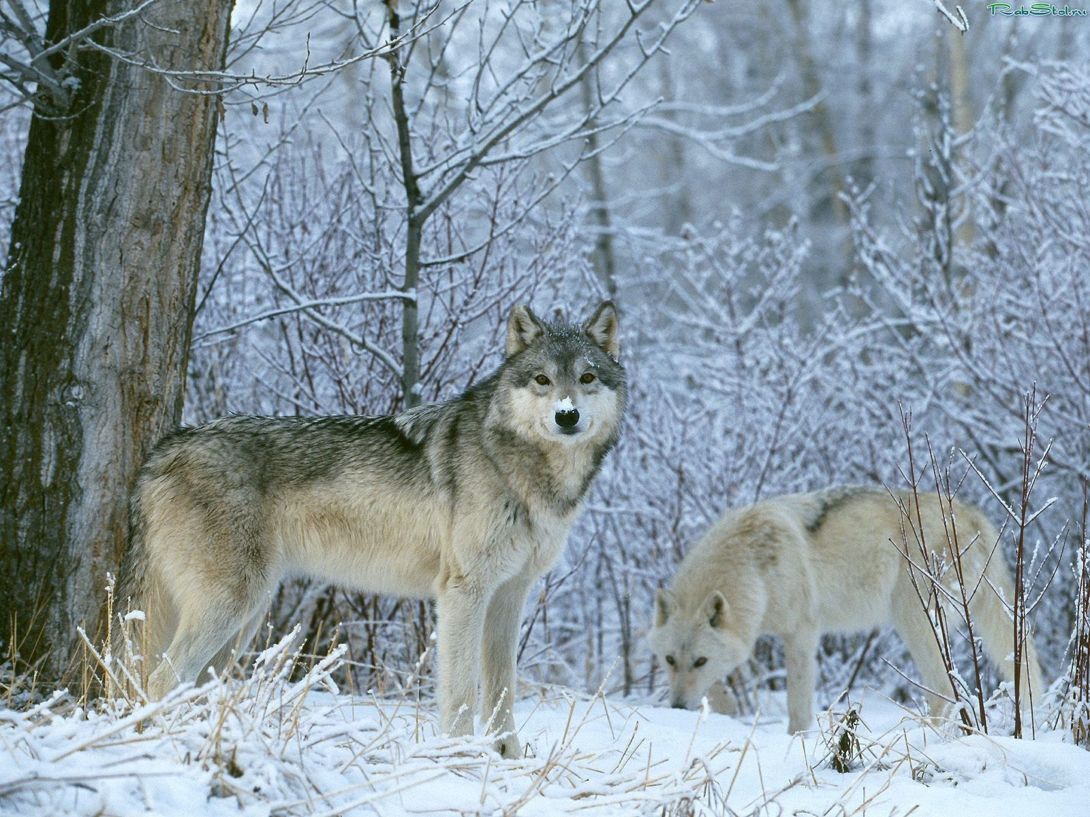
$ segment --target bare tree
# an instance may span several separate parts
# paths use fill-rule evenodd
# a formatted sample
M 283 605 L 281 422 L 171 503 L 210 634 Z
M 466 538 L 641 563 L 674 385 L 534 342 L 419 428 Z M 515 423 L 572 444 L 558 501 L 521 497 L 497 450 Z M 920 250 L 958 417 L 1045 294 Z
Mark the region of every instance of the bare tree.
M 150 445 L 178 419 L 184 388 L 194 294 L 201 253 L 218 110 L 213 94 L 179 92 L 165 77 L 135 65 L 142 60 L 169 70 L 218 70 L 224 66 L 231 0 L 162 0 L 158 2 L 53 0 L 43 34 L 21 1 L 1 18 L 9 33 L 17 27 L 26 53 L 5 56 L 6 79 L 27 91 L 35 100 L 0 302 L 5 339 L 0 348 L 0 637 L 9 653 L 54 675 L 63 670 L 80 621 L 94 622 L 107 573 L 117 565 L 127 533 L 127 492 Z M 216 86 L 198 82 L 190 91 L 213 92 Z M 112 58 L 102 48 L 131 56 L 130 61 Z
M 584 139 L 587 145 L 532 200 L 541 202 L 579 162 L 601 150 L 599 134 L 631 121 L 638 112 L 611 113 L 631 78 L 662 49 L 671 32 L 700 6 L 693 0 L 679 0 L 656 28 L 641 32 L 639 26 L 657 6 L 653 1 L 631 2 L 615 16 L 598 0 L 581 0 L 564 10 L 543 9 L 528 0 L 520 0 L 502 7 L 487 2 L 457 10 L 443 29 L 387 56 L 390 72 L 389 104 L 396 135 L 389 147 L 398 164 L 405 216 L 402 292 L 401 382 L 404 406 L 411 407 L 420 400 L 419 289 L 421 276 L 435 261 L 423 258 L 424 232 L 435 211 L 457 194 L 474 175 L 502 165 L 523 164 L 544 152 Z M 355 15 L 362 47 L 375 51 L 383 37 L 399 38 L 406 20 L 415 27 L 433 4 L 418 0 L 401 13 L 395 0 L 385 0 L 385 19 L 377 20 L 362 12 Z M 470 104 L 463 122 L 436 109 L 436 101 L 452 83 L 464 87 Z M 596 69 L 607 59 L 618 60 L 623 49 L 633 55 L 610 81 L 599 81 Z M 582 90 L 582 104 L 562 107 L 560 102 Z M 456 53 L 472 43 L 469 62 Z M 421 129 L 419 118 L 430 125 Z

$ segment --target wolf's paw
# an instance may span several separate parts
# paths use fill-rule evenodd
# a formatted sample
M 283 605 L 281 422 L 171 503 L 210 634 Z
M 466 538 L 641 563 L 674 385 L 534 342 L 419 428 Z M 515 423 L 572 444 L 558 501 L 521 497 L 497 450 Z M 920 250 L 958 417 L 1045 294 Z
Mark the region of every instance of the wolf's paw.
M 494 747 L 498 754 L 505 759 L 522 758 L 522 748 L 518 737 L 513 733 L 505 733 L 495 740 Z
M 709 690 L 706 696 L 711 710 L 716 713 L 730 716 L 734 716 L 738 714 L 738 707 L 737 700 L 731 689 L 721 682 L 716 682 Z
M 811 722 L 811 718 L 793 717 L 789 717 L 787 733 L 791 735 L 797 735 L 805 732 L 809 730 Z

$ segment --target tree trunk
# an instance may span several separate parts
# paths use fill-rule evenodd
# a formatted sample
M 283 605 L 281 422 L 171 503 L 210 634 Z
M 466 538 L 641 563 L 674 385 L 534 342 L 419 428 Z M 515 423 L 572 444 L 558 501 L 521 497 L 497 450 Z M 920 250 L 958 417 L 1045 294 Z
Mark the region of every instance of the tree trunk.
M 587 151 L 590 156 L 585 160 L 591 185 L 592 205 L 591 213 L 595 229 L 595 245 L 592 258 L 594 270 L 606 289 L 609 298 L 617 299 L 616 267 L 613 246 L 613 228 L 602 158 L 600 137 L 596 129 L 597 121 L 593 118 L 588 121 Z M 581 101 L 588 115 L 592 112 L 596 104 L 594 84 L 595 75 L 588 71 L 580 81 Z M 580 60 L 586 62 L 585 45 L 581 40 L 577 46 Z
M 410 409 L 420 404 L 420 357 L 418 303 L 421 251 L 426 214 L 421 213 L 423 198 L 414 167 L 412 144 L 412 128 L 403 93 L 407 57 L 396 51 L 386 56 L 391 75 L 391 105 L 398 137 L 398 151 L 406 202 L 406 225 L 405 268 L 402 288 L 402 364 L 401 381 L 404 409 Z M 397 38 L 402 34 L 395 0 L 385 0 L 391 40 Z
M 827 103 L 823 100 L 814 105 L 812 115 L 820 141 L 821 151 L 828 162 L 828 167 L 823 176 L 827 181 L 828 199 L 837 222 L 846 225 L 848 221 L 847 207 L 839 196 L 845 189 L 844 180 L 838 165 L 838 147 L 832 118 Z M 822 91 L 822 83 L 818 67 L 811 46 L 811 35 L 809 29 L 809 9 L 802 0 L 786 0 L 795 28 L 795 57 L 798 61 L 804 96 L 808 99 L 816 98 Z
M 950 101 L 953 125 L 957 136 L 962 137 L 973 129 L 974 117 L 969 92 L 970 81 L 969 68 L 969 57 L 965 35 L 952 26 L 946 26 L 946 35 Z M 959 254 L 968 250 L 975 238 L 974 224 L 968 210 L 972 206 L 969 197 L 963 197 L 965 211 L 956 231 L 956 236 Z M 965 150 L 964 146 L 958 146 L 955 156 L 960 161 Z
M 0 323 L 7 338 L 0 345 L 0 633 L 6 655 L 18 652 L 21 670 L 33 665 L 55 679 L 68 665 L 80 621 L 96 627 L 107 572 L 116 570 L 127 538 L 127 497 L 149 447 L 179 419 L 210 184 L 218 97 L 178 91 L 160 75 L 86 47 L 77 52 L 76 86 L 65 116 L 32 118 L 0 303 Z M 172 70 L 223 69 L 232 0 L 161 0 L 140 16 L 94 34 L 96 40 L 141 62 Z M 115 15 L 137 5 L 136 0 L 52 0 L 45 39 L 53 43 L 107 14 Z
M 872 152 L 876 150 L 876 117 L 871 116 L 873 109 L 873 98 L 872 71 L 874 71 L 872 41 L 872 15 L 871 0 L 861 0 L 858 4 L 858 17 L 856 21 L 856 41 L 858 72 L 856 92 L 858 96 L 858 107 L 859 145 L 865 153 L 854 166 L 855 184 L 860 190 L 866 190 L 872 182 L 874 175 L 874 163 Z

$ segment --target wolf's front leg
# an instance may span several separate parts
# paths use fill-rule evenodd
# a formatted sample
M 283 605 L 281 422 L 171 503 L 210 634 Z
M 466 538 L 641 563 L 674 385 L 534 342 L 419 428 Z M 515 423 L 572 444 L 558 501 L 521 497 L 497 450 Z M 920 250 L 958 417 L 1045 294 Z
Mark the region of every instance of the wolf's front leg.
M 713 712 L 730 716 L 735 716 L 738 712 L 738 706 L 737 699 L 733 692 L 728 685 L 718 680 L 709 690 L 706 696 L 710 707 Z
M 439 700 L 441 729 L 447 734 L 454 736 L 473 734 L 474 726 L 482 637 L 488 599 L 482 587 L 463 576 L 451 576 L 437 594 L 439 669 Z
M 515 724 L 512 709 L 516 693 L 516 681 L 517 643 L 525 600 L 532 582 L 521 576 L 509 580 L 496 591 L 489 605 L 485 626 L 482 661 L 484 677 L 483 718 L 491 721 L 489 731 L 498 734 L 497 749 L 503 757 L 521 757 L 521 747 L 515 731 Z
M 800 630 L 785 638 L 784 643 L 789 722 L 788 729 L 790 733 L 802 732 L 812 724 L 812 710 L 816 673 L 816 652 L 819 638 L 816 631 L 800 628 Z

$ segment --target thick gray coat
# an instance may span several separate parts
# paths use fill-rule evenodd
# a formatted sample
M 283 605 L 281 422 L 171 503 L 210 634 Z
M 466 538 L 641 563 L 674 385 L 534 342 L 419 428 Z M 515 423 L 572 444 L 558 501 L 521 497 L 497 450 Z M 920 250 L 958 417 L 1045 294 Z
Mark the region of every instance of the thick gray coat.
M 225 418 L 199 428 L 181 429 L 162 442 L 143 469 L 133 501 L 134 538 L 123 592 L 147 613 L 145 655 L 167 654 L 149 680 L 149 694 L 159 697 L 179 680 L 194 681 L 209 664 L 222 665 L 240 632 L 248 640 L 278 583 L 289 576 L 307 576 L 370 592 L 438 599 L 441 726 L 453 735 L 473 731 L 479 669 L 483 667 L 486 718 L 495 713 L 503 751 L 518 752 L 511 709 L 515 685 L 515 648 L 523 604 L 533 582 L 555 563 L 593 477 L 618 434 L 625 401 L 624 370 L 617 361 L 617 317 L 607 301 L 583 327 L 543 324 L 526 307 L 516 307 L 509 322 L 505 362 L 495 373 L 452 402 L 415 408 L 394 417 Z

